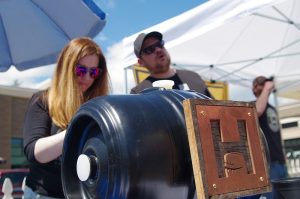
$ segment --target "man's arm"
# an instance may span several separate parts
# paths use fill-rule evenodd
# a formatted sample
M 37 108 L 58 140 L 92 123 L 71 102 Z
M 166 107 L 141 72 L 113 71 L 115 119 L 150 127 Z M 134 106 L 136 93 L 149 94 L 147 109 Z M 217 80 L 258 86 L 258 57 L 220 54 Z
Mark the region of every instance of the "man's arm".
M 256 102 L 256 106 L 258 117 L 260 117 L 262 115 L 266 108 L 268 102 L 269 96 L 272 91 L 274 88 L 274 82 L 270 81 L 266 81 L 264 85 L 263 89 L 261 93 L 257 98 Z

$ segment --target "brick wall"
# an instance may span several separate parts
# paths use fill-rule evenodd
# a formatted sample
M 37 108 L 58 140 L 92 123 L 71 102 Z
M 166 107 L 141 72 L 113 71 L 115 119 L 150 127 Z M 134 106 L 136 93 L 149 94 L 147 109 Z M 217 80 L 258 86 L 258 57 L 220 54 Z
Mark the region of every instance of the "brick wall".
M 10 168 L 11 164 L 10 159 L 10 153 L 11 155 L 10 148 L 10 140 L 12 132 L 12 126 L 11 122 L 12 114 L 11 106 L 12 102 L 12 97 L 0 95 L 0 148 L 0 157 L 3 157 L 7 162 L 4 164 L 0 164 L 0 168 Z
M 6 163 L 0 164 L 0 169 L 11 168 L 11 138 L 13 137 L 18 138 L 22 138 L 22 131 L 25 113 L 27 108 L 27 104 L 30 97 L 36 90 L 19 89 L 6 87 L 1 87 L 0 90 L 0 157 L 3 157 L 6 161 Z

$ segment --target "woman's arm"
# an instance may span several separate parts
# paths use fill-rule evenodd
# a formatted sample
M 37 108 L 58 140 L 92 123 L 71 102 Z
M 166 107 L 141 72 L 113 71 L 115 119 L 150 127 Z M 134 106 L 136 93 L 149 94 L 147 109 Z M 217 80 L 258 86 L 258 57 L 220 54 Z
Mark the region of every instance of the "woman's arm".
M 66 130 L 56 134 L 50 132 L 56 130 L 52 124 L 52 121 L 49 114 L 48 109 L 45 103 L 42 99 L 42 93 L 40 92 L 35 94 L 34 94 L 29 102 L 25 117 L 24 125 L 23 129 L 24 147 L 24 152 L 27 158 L 30 162 L 37 163 L 46 163 L 51 161 L 55 159 L 61 155 L 62 151 L 63 143 L 66 131 Z
M 36 160 L 41 163 L 46 163 L 55 159 L 61 155 L 64 141 L 65 133 L 66 135 L 66 130 L 63 131 L 54 135 L 38 139 L 35 144 L 34 151 L 34 155 Z

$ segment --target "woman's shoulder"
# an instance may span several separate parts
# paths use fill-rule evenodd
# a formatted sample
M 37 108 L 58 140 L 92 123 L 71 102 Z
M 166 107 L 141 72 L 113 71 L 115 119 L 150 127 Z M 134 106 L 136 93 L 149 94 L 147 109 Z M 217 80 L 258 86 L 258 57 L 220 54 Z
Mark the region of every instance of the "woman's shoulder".
M 47 90 L 41 90 L 43 91 L 38 91 L 33 94 L 30 100 L 30 104 L 41 104 L 45 106 L 47 103 Z
M 42 94 L 46 91 L 40 90 L 38 91 L 34 93 L 33 92 L 32 98 L 36 98 L 42 96 L 40 95 L 44 95 Z

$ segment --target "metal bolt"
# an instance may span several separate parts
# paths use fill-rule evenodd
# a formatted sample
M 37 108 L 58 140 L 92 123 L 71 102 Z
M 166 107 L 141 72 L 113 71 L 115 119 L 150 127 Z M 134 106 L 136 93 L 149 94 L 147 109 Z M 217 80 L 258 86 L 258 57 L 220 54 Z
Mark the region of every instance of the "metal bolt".
M 259 181 L 264 181 L 264 178 L 262 177 L 258 178 L 261 180 Z
M 213 188 L 216 189 L 217 187 L 217 185 L 215 184 L 213 184 Z
M 206 116 L 205 110 L 204 112 L 203 110 L 199 113 L 203 116 Z

